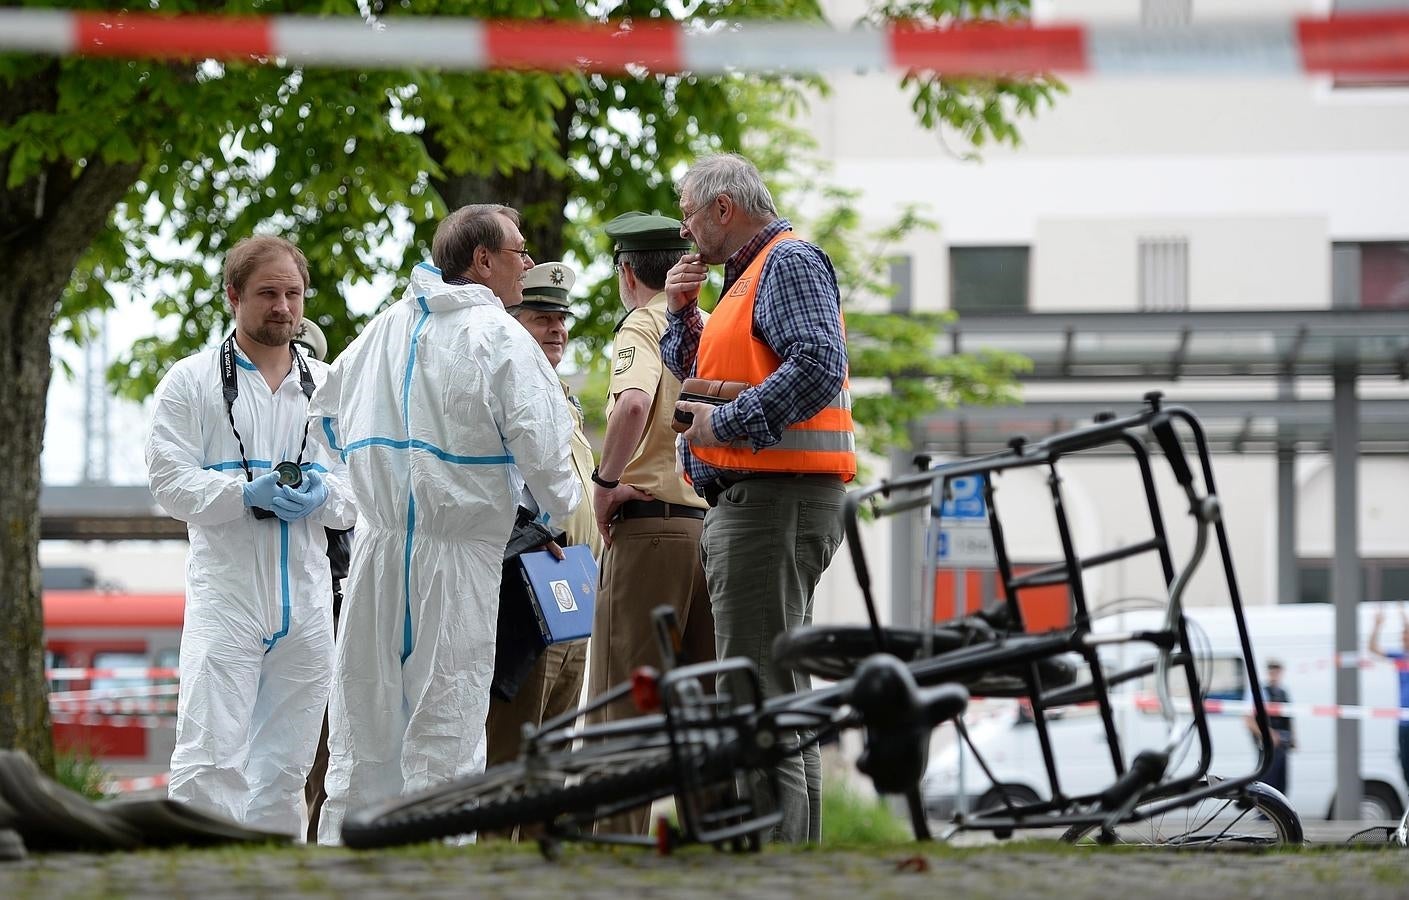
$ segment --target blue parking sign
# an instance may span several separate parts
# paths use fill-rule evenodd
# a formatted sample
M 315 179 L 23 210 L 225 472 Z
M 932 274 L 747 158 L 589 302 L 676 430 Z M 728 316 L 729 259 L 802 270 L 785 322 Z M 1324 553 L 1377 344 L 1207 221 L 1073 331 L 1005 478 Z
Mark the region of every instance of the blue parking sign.
M 955 477 L 949 481 L 950 496 L 944 499 L 939 511 L 939 516 L 943 519 L 986 519 L 988 514 L 985 496 L 985 478 L 981 475 Z

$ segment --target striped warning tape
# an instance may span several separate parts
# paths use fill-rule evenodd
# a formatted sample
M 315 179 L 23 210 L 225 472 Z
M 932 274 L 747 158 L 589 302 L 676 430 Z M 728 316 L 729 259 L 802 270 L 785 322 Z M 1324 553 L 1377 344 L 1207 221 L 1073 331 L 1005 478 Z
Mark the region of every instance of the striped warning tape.
M 1385 668 L 1392 668 L 1400 672 L 1409 671 L 1409 659 L 1389 659 L 1375 654 L 1354 652 L 1341 652 L 1332 657 L 1321 657 L 1309 660 L 1299 661 L 1293 668 L 1298 671 L 1330 670 L 1336 668 L 1358 668 L 1362 669 Z
M 119 699 L 177 695 L 179 691 L 179 684 L 173 681 L 165 683 L 89 690 L 51 691 L 48 696 L 51 703 L 62 702 L 89 701 L 104 699 Z
M 1133 24 L 1033 25 L 1022 23 L 968 22 L 936 28 L 899 24 L 884 28 L 841 29 L 810 23 L 520 22 L 405 16 L 368 23 L 357 17 L 268 16 L 264 17 L 169 16 L 143 12 L 71 11 L 21 8 L 0 10 L 0 49 L 57 55 L 254 60 L 363 69 L 420 66 L 472 70 L 500 68 L 554 70 L 688 72 L 919 69 L 950 75 L 1015 75 L 1045 72 L 1104 75 L 1294 75 L 1325 73 L 1378 76 L 1409 75 L 1409 12 L 1379 12 L 1159 26 Z
M 164 729 L 174 728 L 176 721 L 175 715 L 136 715 L 108 714 L 93 712 L 82 712 L 72 713 L 53 711 L 51 715 L 51 722 L 56 725 L 100 726 L 125 728 Z
M 51 681 L 89 680 L 96 679 L 142 679 L 175 678 L 179 677 L 179 669 L 170 667 L 162 668 L 140 667 L 99 668 L 63 667 L 46 670 L 46 678 Z
M 1281 703 L 1269 702 L 1265 705 L 1270 716 L 1277 716 L 1369 720 L 1376 719 L 1409 720 L 1409 708 L 1327 704 Z M 1254 704 L 1250 701 L 1235 701 L 1215 699 L 1206 699 L 1204 703 L 1205 712 L 1210 715 L 1246 716 L 1254 711 Z M 1152 695 L 1141 694 L 1130 699 L 1135 707 L 1145 712 L 1154 712 L 1159 710 L 1158 700 Z M 1191 706 L 1186 699 L 1174 704 L 1183 712 L 1190 712 Z
M 170 772 L 147 776 L 123 777 L 113 777 L 108 779 L 106 784 L 109 791 L 115 793 L 130 793 L 151 790 L 166 787 L 170 780 Z
M 117 698 L 82 701 L 64 700 L 55 701 L 51 699 L 50 709 L 52 714 L 72 715 L 86 713 L 131 715 L 168 713 L 173 715 L 178 708 L 176 699 L 134 698 Z

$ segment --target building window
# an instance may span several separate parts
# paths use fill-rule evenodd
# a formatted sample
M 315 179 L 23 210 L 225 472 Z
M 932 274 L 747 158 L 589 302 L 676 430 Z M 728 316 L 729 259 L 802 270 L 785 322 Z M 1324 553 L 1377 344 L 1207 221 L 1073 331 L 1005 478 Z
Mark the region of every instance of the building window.
M 1339 242 L 1332 245 L 1333 306 L 1340 308 L 1409 308 L 1409 241 L 1376 241 L 1372 242 Z
M 1151 237 L 1138 240 L 1139 308 L 1144 311 L 1182 311 L 1188 309 L 1189 259 L 1187 237 Z
M 913 311 L 912 286 L 912 263 L 909 255 L 890 258 L 888 269 L 889 280 L 892 290 L 889 300 L 889 311 L 893 314 L 908 314 Z
M 950 275 L 950 308 L 961 314 L 983 314 L 1026 311 L 1028 307 L 1029 263 L 1029 248 L 1025 246 L 985 246 L 981 247 L 951 247 L 949 253 Z
M 1409 559 L 1389 558 L 1361 559 L 1361 600 L 1366 601 L 1386 601 L 1409 600 Z M 1304 559 L 1299 562 L 1299 603 L 1333 603 L 1333 594 L 1331 586 L 1333 561 L 1329 559 Z
M 1162 27 L 1188 25 L 1192 23 L 1192 0 L 1140 0 L 1141 24 L 1148 27 Z

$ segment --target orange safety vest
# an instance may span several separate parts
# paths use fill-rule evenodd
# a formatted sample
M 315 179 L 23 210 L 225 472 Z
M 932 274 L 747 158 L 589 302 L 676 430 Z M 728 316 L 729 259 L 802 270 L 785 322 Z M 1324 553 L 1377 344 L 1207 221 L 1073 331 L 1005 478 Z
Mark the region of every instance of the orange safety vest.
M 855 440 L 848 379 L 830 403 L 811 418 L 787 426 L 779 443 L 755 451 L 747 442 L 720 447 L 690 447 L 691 454 L 715 468 L 738 471 L 835 474 L 850 482 L 856 474 Z M 781 361 L 777 354 L 753 333 L 754 306 L 761 274 L 769 253 L 783 240 L 794 239 L 791 230 L 777 234 L 757 255 L 720 300 L 703 329 L 696 357 L 696 377 L 712 380 L 743 381 L 751 385 L 759 385 L 779 368 Z

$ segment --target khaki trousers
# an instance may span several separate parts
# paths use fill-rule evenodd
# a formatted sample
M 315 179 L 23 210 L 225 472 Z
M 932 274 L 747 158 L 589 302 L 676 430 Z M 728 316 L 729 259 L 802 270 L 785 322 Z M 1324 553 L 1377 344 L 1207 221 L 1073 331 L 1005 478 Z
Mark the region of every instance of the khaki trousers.
M 686 663 L 711 662 L 715 657 L 714 623 L 700 554 L 701 518 L 675 517 L 619 518 L 613 522 L 613 543 L 604 553 L 590 649 L 591 662 L 589 697 L 595 697 L 624 680 L 639 666 L 663 667 L 651 611 L 662 604 L 674 609 L 682 628 L 682 650 Z M 649 810 L 643 808 L 598 822 L 597 832 L 645 835 L 649 828 Z M 641 715 L 627 698 L 591 715 L 591 722 L 609 721 Z

